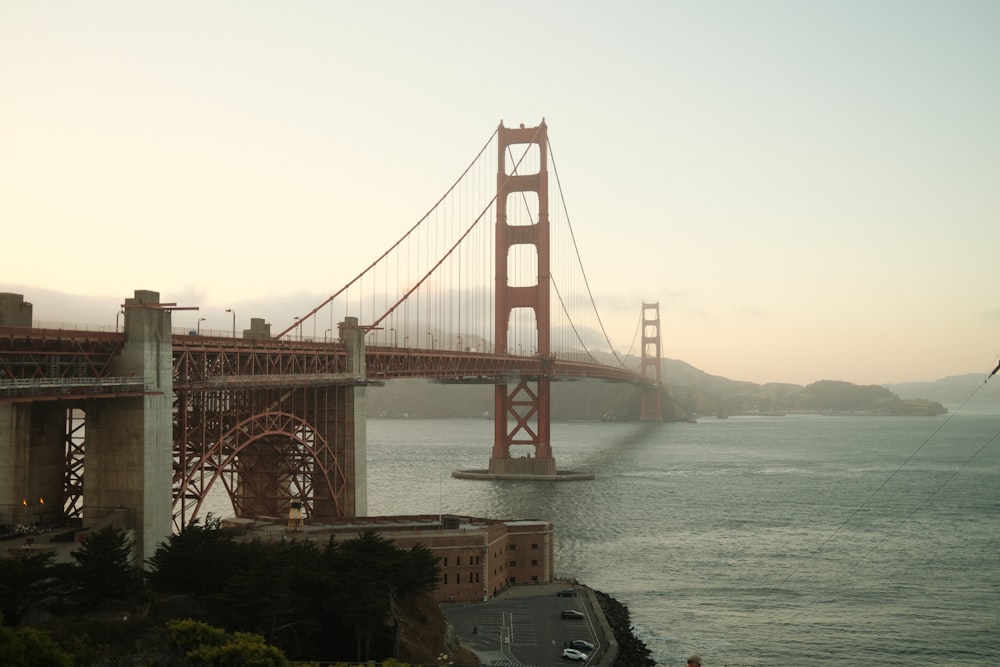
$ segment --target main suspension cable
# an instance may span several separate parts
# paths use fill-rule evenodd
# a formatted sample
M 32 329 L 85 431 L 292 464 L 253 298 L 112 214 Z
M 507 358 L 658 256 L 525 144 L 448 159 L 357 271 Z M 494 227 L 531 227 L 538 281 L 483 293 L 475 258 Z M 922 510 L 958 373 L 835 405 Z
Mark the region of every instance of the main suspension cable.
M 465 177 L 498 135 L 500 128 L 499 124 L 492 134 L 475 157 L 456 180 L 422 217 L 391 246 L 381 255 L 349 282 L 339 290 L 303 316 L 299 318 L 289 327 L 277 334 L 274 338 L 279 339 L 297 327 L 305 320 L 311 317 L 358 281 L 369 271 L 404 242 L 437 208 L 452 192 Z
M 573 246 L 583 279 L 590 302 L 597 319 L 598 324 L 612 354 L 621 368 L 625 368 L 625 363 L 618 355 L 607 333 L 594 299 L 582 262 L 566 204 L 564 195 L 551 143 L 547 139 L 547 144 L 559 194 Z

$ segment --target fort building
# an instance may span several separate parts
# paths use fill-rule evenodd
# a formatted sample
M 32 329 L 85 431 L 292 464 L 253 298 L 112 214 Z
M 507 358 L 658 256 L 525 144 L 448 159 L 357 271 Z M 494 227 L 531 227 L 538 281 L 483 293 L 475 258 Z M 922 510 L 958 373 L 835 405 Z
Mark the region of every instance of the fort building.
M 308 520 L 294 530 L 289 530 L 287 518 L 269 517 L 222 519 L 222 527 L 241 530 L 246 538 L 267 541 L 286 539 L 304 539 L 325 543 L 332 538 L 336 541 L 350 540 L 369 530 L 390 541 L 399 549 L 409 549 L 420 544 L 437 556 L 441 575 L 432 597 L 438 602 L 484 601 L 497 596 L 511 586 L 531 583 L 546 584 L 554 581 L 554 524 L 548 521 L 531 519 L 492 519 L 452 515 L 408 515 L 397 516 L 357 517 L 311 524 Z

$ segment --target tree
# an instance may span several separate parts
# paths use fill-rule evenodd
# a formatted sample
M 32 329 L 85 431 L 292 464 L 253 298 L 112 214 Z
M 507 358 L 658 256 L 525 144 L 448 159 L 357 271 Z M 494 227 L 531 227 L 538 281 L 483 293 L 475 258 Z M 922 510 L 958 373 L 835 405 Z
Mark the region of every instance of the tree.
M 260 635 L 237 632 L 230 636 L 222 630 L 201 622 L 185 619 L 167 623 L 167 627 L 171 640 L 184 659 L 186 664 L 210 666 L 223 666 L 238 665 L 242 667 L 286 667 L 290 665 L 289 661 L 278 648 L 268 645 Z
M 294 660 L 317 656 L 356 655 L 359 660 L 394 654 L 393 635 L 401 627 L 395 602 L 397 595 L 434 588 L 438 579 L 437 558 L 423 545 L 400 551 L 388 540 L 371 531 L 341 543 L 331 540 L 324 549 L 307 540 L 284 540 L 273 543 L 237 541 L 218 529 L 218 521 L 202 527 L 193 525 L 163 544 L 149 560 L 152 570 L 148 578 L 155 590 L 186 593 L 208 607 L 205 619 L 228 630 L 259 634 Z M 214 572 L 215 580 L 194 586 L 193 582 L 202 582 L 205 572 Z
M 203 526 L 197 519 L 159 545 L 148 561 L 150 568 L 147 578 L 154 590 L 161 592 L 169 592 L 203 596 L 220 592 L 233 572 L 241 569 L 246 563 L 246 553 L 230 534 L 220 529 L 221 521 L 209 514 Z
M 366 531 L 356 538 L 337 545 L 336 556 L 338 571 L 349 573 L 341 593 L 341 607 L 353 621 L 357 645 L 357 659 L 369 659 L 373 634 L 382 628 L 382 620 L 387 613 L 393 618 L 393 656 L 398 655 L 400 620 L 396 605 L 397 596 L 405 593 L 432 590 L 438 580 L 438 564 L 431 551 L 420 544 L 408 551 L 397 549 L 390 540 L 372 531 Z M 365 647 L 362 653 L 362 639 Z
M 124 530 L 110 525 L 90 534 L 79 550 L 71 553 L 77 565 L 69 570 L 72 597 L 80 605 L 93 604 L 107 599 L 122 600 L 131 600 L 141 592 L 143 585 L 141 571 L 133 565 L 134 542 Z
M 37 553 L 20 554 L 0 559 L 0 614 L 6 623 L 12 626 L 19 625 L 27 613 L 33 606 L 44 603 L 51 597 L 53 588 L 52 575 L 52 568 L 54 557 L 50 551 Z
M 13 629 L 0 625 L 0 665 L 7 667 L 70 667 L 74 664 L 71 657 L 59 649 L 49 635 L 32 628 L 25 628 Z
M 282 648 L 291 655 L 301 655 L 304 645 L 315 644 L 310 638 L 322 636 L 321 605 L 315 601 L 323 594 L 323 583 L 319 575 L 325 568 L 323 551 L 312 542 L 295 540 L 265 545 L 257 541 L 240 546 L 249 552 L 244 569 L 233 573 L 222 590 L 211 599 L 228 628 L 261 634 L 271 643 Z

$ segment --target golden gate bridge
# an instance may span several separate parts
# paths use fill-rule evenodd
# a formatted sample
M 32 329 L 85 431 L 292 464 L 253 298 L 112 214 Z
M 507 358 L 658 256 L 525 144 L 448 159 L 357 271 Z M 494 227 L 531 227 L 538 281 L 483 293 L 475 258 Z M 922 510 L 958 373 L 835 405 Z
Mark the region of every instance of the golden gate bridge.
M 171 526 L 176 530 L 198 517 L 213 486 L 222 485 L 238 516 L 280 516 L 294 498 L 315 521 L 366 514 L 364 387 L 402 377 L 494 385 L 494 444 L 485 473 L 493 477 L 518 476 L 559 479 L 550 436 L 552 382 L 588 378 L 635 384 L 644 420 L 662 420 L 659 310 L 657 303 L 642 303 L 631 352 L 616 354 L 597 311 L 565 205 L 545 122 L 537 126 L 508 128 L 501 123 L 460 176 L 417 222 L 353 279 L 275 334 L 263 318 L 252 318 L 250 327 L 230 336 L 176 333 L 170 324 L 173 310 L 196 308 L 161 302 L 157 292 L 138 291 L 122 305 L 123 331 L 93 332 L 32 327 L 31 306 L 19 295 L 0 295 L 0 509 L 0 522 L 17 522 L 19 513 L 52 522 L 124 506 L 134 515 L 142 551 L 148 555 Z M 550 206 L 551 172 L 554 176 L 557 207 Z M 349 258 L 350 248 L 332 248 L 330 255 Z

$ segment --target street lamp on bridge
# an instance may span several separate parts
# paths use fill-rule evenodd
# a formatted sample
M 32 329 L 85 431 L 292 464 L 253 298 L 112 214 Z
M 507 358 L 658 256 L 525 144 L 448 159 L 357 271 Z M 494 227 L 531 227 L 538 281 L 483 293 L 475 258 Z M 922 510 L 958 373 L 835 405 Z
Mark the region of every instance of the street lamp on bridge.
M 398 347 L 397 343 L 398 339 L 397 338 L 396 329 L 394 328 L 390 328 L 389 330 L 392 335 L 393 345 L 393 347 Z
M 235 334 L 235 330 L 236 332 L 235 326 L 236 314 L 234 309 L 229 308 L 224 311 L 232 314 L 232 336 L 235 340 L 236 335 Z
M 432 333 L 433 332 L 427 331 L 428 341 L 430 349 L 434 349 L 434 339 Z
M 332 329 L 331 328 L 327 328 L 324 332 L 324 342 L 328 342 L 328 335 L 332 333 Z
M 200 335 L 201 327 L 201 322 L 206 320 L 208 318 L 202 317 L 198 319 L 196 327 L 196 331 L 197 335 Z
M 120 310 L 116 313 L 116 317 L 115 332 L 118 333 L 119 329 L 119 320 L 120 316 L 124 314 L 124 309 Z

